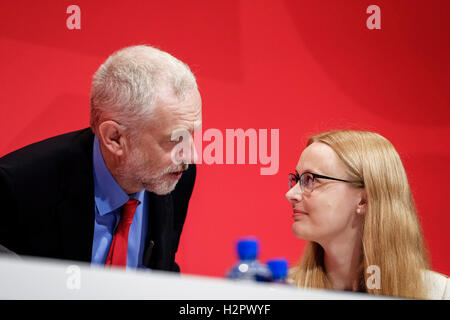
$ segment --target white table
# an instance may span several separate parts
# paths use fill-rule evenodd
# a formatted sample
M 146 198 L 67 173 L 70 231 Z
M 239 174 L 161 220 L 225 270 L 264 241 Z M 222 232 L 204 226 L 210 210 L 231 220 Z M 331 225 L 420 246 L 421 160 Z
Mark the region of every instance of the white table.
M 126 299 L 187 300 L 255 300 L 330 299 L 374 299 L 387 298 L 364 294 L 319 290 L 306 290 L 284 285 L 247 282 L 237 282 L 226 279 L 151 271 L 125 271 L 121 269 L 108 269 L 79 262 L 32 258 L 23 258 L 19 260 L 8 256 L 0 256 L 0 299 L 61 299 L 65 300 L 80 299 Z

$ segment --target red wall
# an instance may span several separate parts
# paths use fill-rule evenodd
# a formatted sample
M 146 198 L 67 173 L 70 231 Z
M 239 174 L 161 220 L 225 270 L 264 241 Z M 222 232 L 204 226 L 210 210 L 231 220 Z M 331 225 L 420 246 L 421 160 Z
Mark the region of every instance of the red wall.
M 449 231 L 450 214 L 446 202 L 450 194 L 450 98 L 449 84 L 450 30 L 448 21 L 450 6 L 449 1 L 286 1 L 207 0 L 123 1 L 61 0 L 47 1 L 1 0 L 0 5 L 0 155 L 46 137 L 86 127 L 88 123 L 90 80 L 98 66 L 114 51 L 125 46 L 143 43 L 151 44 L 169 52 L 189 64 L 197 77 L 203 100 L 203 131 L 209 128 L 226 129 L 280 129 L 280 167 L 277 175 L 261 176 L 259 165 L 199 165 L 197 180 L 177 258 L 184 273 L 220 276 L 234 263 L 234 239 L 247 234 L 261 238 L 261 260 L 282 256 L 294 264 L 303 252 L 304 242 L 291 234 L 291 209 L 284 195 L 287 190 L 287 173 L 293 170 L 307 138 L 311 133 L 338 128 L 366 129 L 381 133 L 395 145 L 405 164 L 432 259 L 433 269 L 450 275 Z M 68 30 L 66 7 L 76 3 L 81 9 L 81 30 Z M 381 30 L 368 30 L 366 8 L 375 3 L 381 8 Z

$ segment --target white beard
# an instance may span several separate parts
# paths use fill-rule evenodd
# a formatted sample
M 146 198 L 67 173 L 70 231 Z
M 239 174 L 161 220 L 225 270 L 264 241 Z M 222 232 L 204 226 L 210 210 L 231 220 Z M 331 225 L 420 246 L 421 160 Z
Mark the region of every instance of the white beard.
M 145 164 L 146 162 L 142 154 L 136 149 L 134 153 L 129 159 L 128 162 L 122 168 L 118 169 L 118 174 L 122 177 L 136 185 L 136 188 L 140 190 L 144 189 L 159 195 L 164 195 L 174 191 L 179 179 L 176 180 L 167 175 L 168 173 L 182 171 L 188 168 L 188 164 L 173 165 L 165 169 L 161 172 L 155 173 L 148 175 L 141 174 L 149 171 Z
M 166 174 L 174 171 L 174 168 L 169 167 L 160 174 L 157 176 L 151 178 L 144 182 L 142 182 L 145 188 L 145 189 L 158 195 L 164 195 L 169 193 L 173 191 L 175 188 L 179 180 L 170 179 Z

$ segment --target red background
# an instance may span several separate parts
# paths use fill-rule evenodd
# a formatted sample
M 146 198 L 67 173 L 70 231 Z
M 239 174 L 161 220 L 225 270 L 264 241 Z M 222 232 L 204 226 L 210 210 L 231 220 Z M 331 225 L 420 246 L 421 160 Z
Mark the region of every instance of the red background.
M 212 0 L 118 1 L 45 1 L 1 0 L 0 9 L 0 156 L 35 141 L 88 126 L 91 76 L 110 53 L 125 46 L 144 43 L 157 46 L 189 64 L 197 77 L 203 100 L 203 131 L 209 128 L 228 129 L 280 129 L 280 167 L 277 175 L 260 176 L 260 165 L 200 165 L 193 195 L 177 258 L 183 272 L 221 277 L 235 261 L 234 242 L 239 236 L 254 235 L 261 239 L 261 260 L 286 256 L 292 266 L 302 254 L 304 243 L 291 234 L 291 209 L 285 197 L 288 172 L 293 171 L 308 136 L 319 131 L 340 128 L 364 129 L 379 132 L 394 144 L 404 161 L 435 270 L 450 274 L 449 229 L 450 214 L 446 204 L 450 193 L 448 164 L 450 160 L 449 33 L 450 1 L 278 1 Z M 81 30 L 68 30 L 66 7 L 76 3 L 81 9 Z M 368 30 L 366 7 L 376 3 L 381 9 L 381 30 Z

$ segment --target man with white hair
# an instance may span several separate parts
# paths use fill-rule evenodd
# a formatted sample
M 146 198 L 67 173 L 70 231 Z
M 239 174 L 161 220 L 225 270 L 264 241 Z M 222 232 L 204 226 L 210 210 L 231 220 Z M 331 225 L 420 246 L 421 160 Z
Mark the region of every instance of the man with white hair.
M 201 122 L 201 99 L 194 76 L 187 65 L 167 53 L 146 45 L 140 45 L 121 49 L 110 56 L 94 75 L 90 103 L 90 128 L 54 137 L 25 147 L 0 158 L 0 199 L 2 204 L 0 230 L 0 243 L 17 254 L 83 261 L 99 265 L 179 271 L 175 258 L 196 174 L 193 156 L 195 152 L 192 139 L 183 142 L 190 150 L 174 148 L 181 142 L 173 139 L 173 132 L 180 129 L 191 134 Z

